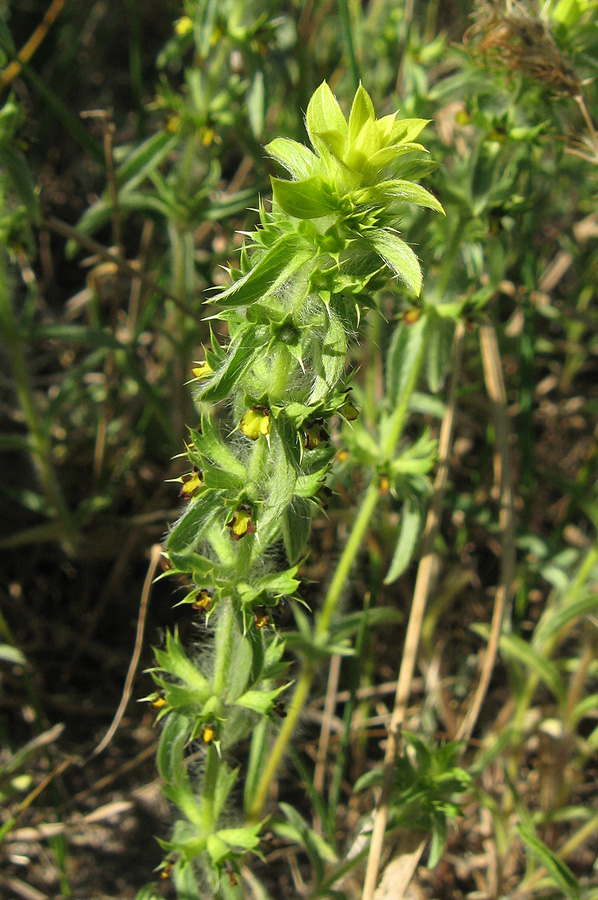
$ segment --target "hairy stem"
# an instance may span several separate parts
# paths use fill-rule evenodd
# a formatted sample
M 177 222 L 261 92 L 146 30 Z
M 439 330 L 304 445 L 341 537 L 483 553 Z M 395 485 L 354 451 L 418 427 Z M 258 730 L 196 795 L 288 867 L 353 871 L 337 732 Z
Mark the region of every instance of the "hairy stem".
M 353 565 L 366 534 L 380 496 L 377 473 L 367 489 L 354 525 L 339 561 L 325 598 L 321 612 L 316 622 L 314 635 L 317 639 L 327 632 Z M 270 785 L 284 756 L 310 691 L 316 670 L 316 664 L 304 661 L 291 703 L 288 708 L 286 717 L 274 743 L 266 767 L 258 784 L 249 813 L 250 820 L 259 819 L 267 798 Z M 425 348 L 423 344 L 402 398 L 393 415 L 393 420 L 386 446 L 387 455 L 391 454 L 401 435 L 412 394 L 415 388 L 425 355 Z

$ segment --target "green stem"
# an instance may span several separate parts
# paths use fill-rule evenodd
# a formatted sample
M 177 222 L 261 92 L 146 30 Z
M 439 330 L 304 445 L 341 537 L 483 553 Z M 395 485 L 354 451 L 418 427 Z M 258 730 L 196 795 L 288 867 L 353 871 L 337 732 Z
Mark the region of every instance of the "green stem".
M 268 791 L 286 751 L 311 689 L 316 669 L 314 662 L 304 661 L 295 689 L 293 697 L 287 709 L 287 713 L 273 746 L 265 768 L 257 787 L 252 804 L 249 810 L 249 819 L 254 820 L 259 819 L 268 796 Z M 376 477 L 374 478 L 367 491 L 359 513 L 348 541 L 344 549 L 326 597 L 321 614 L 316 624 L 315 631 L 316 636 L 322 635 L 327 630 L 354 560 L 376 507 L 379 495 Z
M 424 336 L 415 362 L 411 369 L 410 376 L 397 407 L 392 414 L 383 448 L 384 459 L 390 462 L 396 446 L 402 434 L 411 399 L 416 386 L 427 350 L 426 341 Z
M 315 636 L 320 636 L 327 631 L 353 564 L 366 533 L 371 519 L 376 508 L 379 496 L 378 478 L 376 474 L 368 488 L 346 545 L 340 558 L 315 627 Z
M 71 512 L 66 503 L 52 463 L 52 449 L 47 430 L 40 421 L 29 376 L 22 340 L 14 314 L 8 288 L 4 254 L 0 252 L 0 319 L 5 345 L 10 356 L 15 382 L 17 395 L 31 438 L 31 453 L 42 490 L 58 521 L 60 537 L 65 551 L 70 555 L 74 554 L 76 529 Z
M 350 13 L 347 0 L 339 0 L 339 15 L 347 44 L 347 48 L 350 64 L 354 91 L 357 91 L 360 83 L 360 74 L 354 46 Z
M 228 600 L 221 604 L 221 610 L 217 625 L 215 640 L 215 667 L 212 684 L 212 691 L 214 696 L 222 697 L 225 692 L 231 660 L 234 627 L 235 623 L 235 612 L 232 601 Z
M 259 781 L 252 803 L 248 811 L 248 820 L 257 821 L 261 816 L 263 808 L 266 802 L 270 786 L 274 779 L 309 694 L 311 687 L 315 670 L 314 665 L 307 663 L 303 663 L 303 667 L 296 685 L 293 697 L 287 708 L 287 713 L 270 753 L 266 766 Z
M 217 751 L 213 744 L 208 747 L 203 783 L 201 815 L 202 814 L 205 832 L 209 833 L 214 830 L 215 822 L 215 793 L 218 780 L 218 770 L 221 762 Z

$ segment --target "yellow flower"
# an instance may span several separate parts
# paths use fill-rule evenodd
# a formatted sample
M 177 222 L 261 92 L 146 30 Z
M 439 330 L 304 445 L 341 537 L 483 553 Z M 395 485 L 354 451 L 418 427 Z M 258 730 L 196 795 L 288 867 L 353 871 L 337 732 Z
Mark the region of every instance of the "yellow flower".
M 389 493 L 390 489 L 390 482 L 388 476 L 384 474 L 380 474 L 378 482 L 378 487 L 381 494 L 385 495 Z
M 188 500 L 195 496 L 203 486 L 203 483 L 200 471 L 197 469 L 192 472 L 183 475 L 181 479 L 182 483 L 182 487 L 178 497 Z
M 270 616 L 263 607 L 258 607 L 255 611 L 254 622 L 256 629 L 260 630 L 269 624 L 270 620 Z
M 210 610 L 212 603 L 212 598 L 208 591 L 203 587 L 199 592 L 194 601 L 191 607 L 195 610 L 208 612 Z
M 252 519 L 252 509 L 248 506 L 242 505 L 236 511 L 227 524 L 231 531 L 231 536 L 236 542 L 248 534 L 254 534 L 255 528 Z
M 174 25 L 174 29 L 177 36 L 183 37 L 190 33 L 193 29 L 193 23 L 192 19 L 188 16 L 183 16 L 176 21 Z
M 208 147 L 212 144 L 215 138 L 215 133 L 213 129 L 207 126 L 203 126 L 200 131 L 201 141 L 203 146 Z
M 240 424 L 240 428 L 243 433 L 252 440 L 256 440 L 261 436 L 267 436 L 270 432 L 270 412 L 265 408 L 257 406 L 246 411 L 241 420 Z
M 161 709 L 165 706 L 167 701 L 166 701 L 164 697 L 158 696 L 156 698 L 152 700 L 152 706 L 157 709 Z
M 213 371 L 211 367 L 208 362 L 205 360 L 191 370 L 194 377 L 198 379 L 207 377 L 212 374 Z
M 204 743 L 208 745 L 212 744 L 216 737 L 216 729 L 214 723 L 210 723 L 205 725 L 202 729 L 201 733 L 201 737 Z

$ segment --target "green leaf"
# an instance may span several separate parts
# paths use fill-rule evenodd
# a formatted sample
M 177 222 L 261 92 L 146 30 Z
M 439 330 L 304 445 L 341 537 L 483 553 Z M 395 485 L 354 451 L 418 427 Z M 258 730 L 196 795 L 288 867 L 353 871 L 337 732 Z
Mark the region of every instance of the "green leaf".
M 23 666 L 27 664 L 27 660 L 23 653 L 17 648 L 11 645 L 4 643 L 0 644 L 0 662 L 6 662 L 10 664 Z
M 414 141 L 431 120 L 416 118 L 407 118 L 405 119 L 395 119 L 388 142 L 391 144 L 400 144 L 410 143 Z
M 300 219 L 310 219 L 329 215 L 338 205 L 330 195 L 327 183 L 318 175 L 298 182 L 294 182 L 273 178 L 272 180 L 273 199 L 287 214 Z
M 301 497 L 297 496 L 293 499 L 291 506 L 284 511 L 281 520 L 281 526 L 285 550 L 290 564 L 295 563 L 303 553 L 310 535 L 313 504 Z
M 555 664 L 545 658 L 529 644 L 517 635 L 511 634 L 503 634 L 500 638 L 499 646 L 501 654 L 508 660 L 522 664 L 530 670 L 546 684 L 559 702 L 564 702 L 565 696 L 565 688 L 561 677 Z M 476 625 L 471 628 L 480 635 L 487 637 L 488 631 L 487 627 Z
M 259 141 L 264 129 L 266 98 L 264 75 L 263 71 L 257 71 L 255 75 L 247 96 L 247 111 L 250 125 L 253 136 Z
M 218 8 L 218 0 L 198 0 L 196 6 L 194 26 L 194 36 L 200 59 L 205 59 L 208 57 L 212 43 L 215 19 Z
M 197 498 L 193 500 L 173 527 L 167 539 L 166 549 L 180 555 L 191 554 L 195 553 L 199 540 L 214 519 L 224 508 L 218 491 L 207 490 Z
M 324 862 L 333 863 L 337 861 L 337 857 L 332 848 L 319 834 L 312 829 L 298 812 L 289 804 L 280 802 L 280 807 L 288 821 L 272 823 L 272 830 L 278 835 L 289 839 L 306 850 L 312 864 L 316 885 L 320 883 L 325 873 Z
M 427 334 L 426 375 L 429 388 L 432 393 L 437 393 L 441 387 L 452 357 L 452 350 L 455 327 L 455 322 L 451 319 L 446 319 L 438 315 L 432 315 L 430 319 L 430 327 Z
M 33 223 L 39 224 L 41 219 L 41 213 L 38 199 L 32 177 L 24 155 L 14 146 L 3 140 L 0 144 L 0 167 L 4 168 L 11 180 L 15 190 Z
M 293 498 L 297 476 L 296 470 L 286 453 L 277 431 L 273 427 L 271 438 L 271 449 L 273 456 L 273 466 L 269 480 L 269 488 L 264 509 L 259 518 L 258 529 L 265 527 L 272 521 L 279 518 L 288 507 Z
M 250 809 L 261 774 L 266 764 L 271 726 L 269 718 L 261 718 L 257 723 L 252 732 L 247 770 L 244 787 L 244 807 L 245 811 Z
M 224 361 L 214 373 L 212 377 L 202 382 L 197 392 L 197 399 L 203 401 L 209 401 L 213 402 L 227 398 L 238 382 L 244 375 L 257 357 L 263 355 L 263 346 L 259 334 L 255 329 L 248 328 L 242 333 L 240 338 L 236 338 L 227 348 L 227 354 Z
M 344 369 L 347 350 L 347 339 L 345 330 L 339 318 L 331 308 L 329 312 L 327 328 L 323 340 L 314 345 L 314 359 L 313 364 L 316 375 L 314 386 L 309 398 L 309 403 L 314 404 L 325 398 L 340 378 Z
M 581 896 L 581 886 L 569 868 L 537 835 L 532 828 L 520 823 L 517 828 L 525 844 L 538 858 L 564 893 L 566 897 L 576 900 Z
M 422 285 L 422 274 L 420 264 L 414 251 L 393 231 L 385 229 L 368 231 L 364 238 L 375 250 L 384 261 L 407 287 L 419 297 Z
M 262 822 L 257 824 L 243 827 L 222 829 L 216 833 L 218 837 L 230 846 L 249 850 L 253 849 L 259 845 L 260 841 L 259 832 L 262 826 Z
M 265 691 L 250 690 L 245 693 L 235 701 L 235 705 L 249 709 L 261 715 L 266 716 L 271 712 L 278 697 L 283 691 L 287 690 L 291 682 L 273 690 Z
M 567 598 L 560 608 L 548 607 L 542 615 L 532 637 L 532 645 L 539 650 L 552 638 L 568 625 L 578 618 L 598 612 L 598 594 L 590 592 L 572 601 Z
M 170 134 L 166 131 L 159 131 L 143 142 L 132 151 L 118 168 L 115 174 L 116 181 L 120 190 L 128 191 L 133 189 L 147 176 L 159 166 L 179 142 L 178 136 Z
M 410 324 L 402 320 L 398 323 L 392 336 L 388 352 L 386 377 L 387 381 L 387 393 L 393 405 L 397 405 L 400 401 L 408 384 L 411 379 L 414 367 L 417 365 L 423 344 L 426 340 L 428 324 L 428 319 L 427 315 L 422 315 L 417 322 Z
M 444 209 L 438 200 L 427 190 L 420 185 L 409 181 L 397 179 L 390 181 L 382 182 L 372 187 L 353 192 L 352 199 L 357 203 L 374 203 L 384 206 L 397 201 L 402 201 L 431 209 L 445 215 Z
M 177 679 L 195 695 L 198 703 L 204 703 L 211 694 L 209 682 L 197 667 L 187 656 L 176 631 L 173 633 L 167 632 L 166 641 L 166 650 L 155 649 L 155 655 L 158 666 L 149 671 L 168 674 Z
M 246 468 L 228 446 L 224 443 L 212 418 L 208 413 L 203 413 L 199 432 L 190 428 L 191 438 L 200 455 L 208 459 L 223 469 L 231 473 L 234 478 L 247 479 L 247 472 Z
M 253 267 L 247 274 L 207 302 L 214 304 L 222 304 L 228 307 L 245 306 L 271 293 L 279 287 L 314 255 L 314 250 L 301 235 L 288 234 L 281 237 Z
M 320 133 L 328 131 L 338 131 L 345 136 L 348 131 L 347 123 L 339 105 L 328 84 L 324 81 L 315 91 L 309 102 L 306 114 L 306 126 L 313 145 L 317 146 L 317 138 Z
M 318 158 L 311 150 L 302 144 L 290 139 L 278 138 L 265 146 L 266 152 L 286 169 L 297 179 L 306 179 L 313 175 L 318 165 Z
M 403 574 L 413 557 L 421 529 L 423 515 L 420 505 L 411 498 L 405 498 L 403 505 L 399 535 L 389 570 L 384 580 L 384 584 L 391 584 Z
M 348 136 L 348 140 L 349 146 L 352 146 L 356 141 L 362 128 L 368 120 L 375 121 L 375 111 L 370 96 L 360 83 L 355 95 L 349 117 Z

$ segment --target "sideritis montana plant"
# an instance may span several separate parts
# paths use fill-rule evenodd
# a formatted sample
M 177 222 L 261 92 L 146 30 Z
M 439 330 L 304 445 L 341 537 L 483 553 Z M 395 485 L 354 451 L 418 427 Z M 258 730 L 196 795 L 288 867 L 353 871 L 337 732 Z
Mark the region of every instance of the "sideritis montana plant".
M 176 633 L 168 636 L 151 673 L 158 689 L 150 697 L 164 723 L 157 758 L 166 796 L 181 814 L 167 843 L 165 867 L 182 898 L 243 896 L 241 860 L 250 851 L 258 852 L 268 789 L 306 699 L 317 661 L 336 650 L 332 617 L 349 568 L 339 571 L 313 626 L 306 614 L 296 610 L 301 640 L 294 642 L 301 658 L 301 671 L 285 713 L 282 700 L 294 676 L 286 674 L 285 639 L 275 629 L 273 611 L 282 601 L 295 605 L 300 587 L 299 571 L 314 511 L 325 502 L 328 473 L 336 450 L 330 441 L 331 421 L 356 419 L 346 367 L 348 343 L 357 336 L 363 311 L 375 306 L 375 292 L 396 276 L 411 294 L 420 294 L 422 275 L 416 254 L 400 236 L 399 225 L 408 203 L 443 212 L 437 199 L 414 181 L 433 168 L 422 145 L 415 142 L 427 121 L 386 116 L 377 120 L 369 94 L 359 86 L 347 121 L 327 83 L 321 84 L 308 104 L 306 123 L 312 149 L 286 138 L 275 139 L 265 150 L 290 174 L 290 179 L 272 178 L 272 206 L 259 205 L 260 225 L 243 244 L 238 269 L 231 270 L 232 284 L 207 301 L 218 306 L 218 319 L 227 325 L 229 339 L 223 344 L 212 333 L 211 344 L 193 372 L 202 423 L 188 433 L 189 472 L 181 478 L 186 509 L 167 537 L 168 572 L 183 578 L 189 589 L 183 600 L 207 619 L 211 646 L 189 656 Z M 380 490 L 388 489 L 389 467 L 413 386 L 410 382 L 386 422 L 378 473 L 370 492 L 370 517 Z M 234 787 L 239 778 L 237 744 L 252 735 L 242 788 Z M 285 806 L 289 829 L 298 827 L 291 810 Z M 211 413 L 220 403 L 218 420 Z

